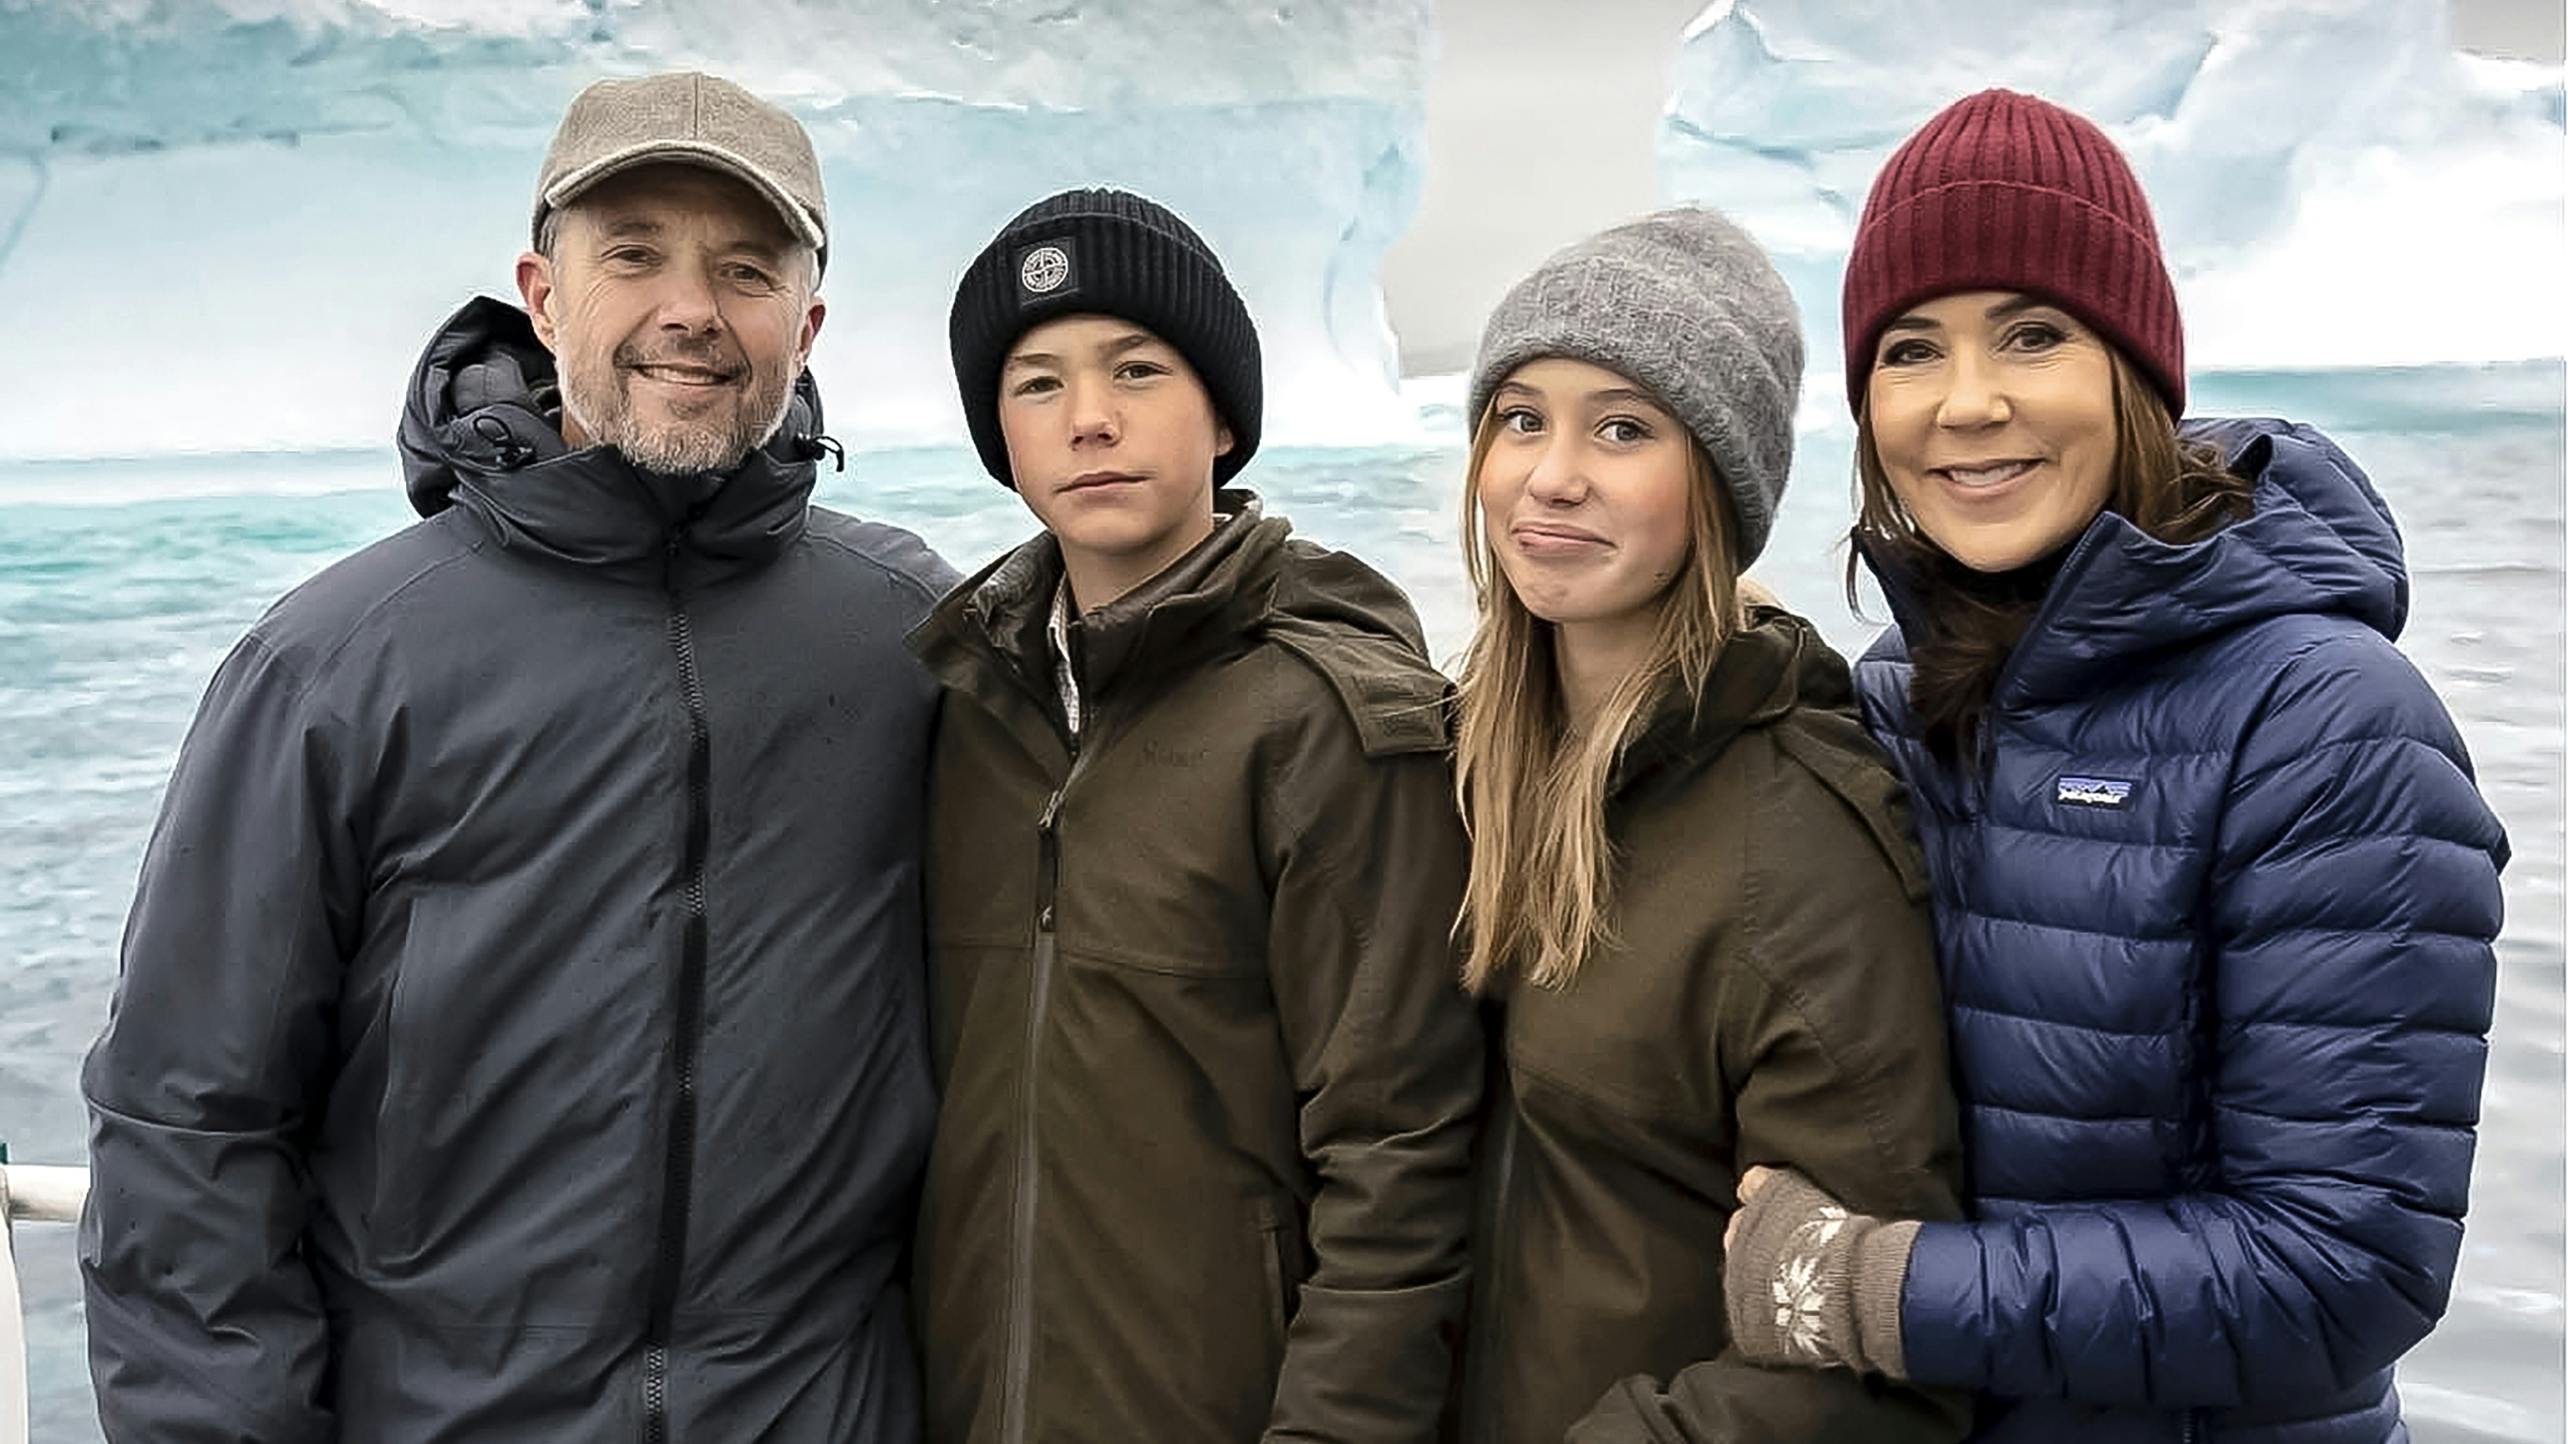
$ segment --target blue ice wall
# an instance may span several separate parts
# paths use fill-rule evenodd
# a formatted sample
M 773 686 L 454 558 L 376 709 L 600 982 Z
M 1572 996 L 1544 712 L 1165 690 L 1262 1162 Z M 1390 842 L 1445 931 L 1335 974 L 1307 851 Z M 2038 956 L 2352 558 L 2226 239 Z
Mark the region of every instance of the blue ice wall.
M 1374 440 L 1406 430 L 1375 280 L 1379 257 L 1415 205 L 1427 28 L 1425 0 L 1318 4 L 1135 0 L 954 5 L 927 0 L 654 0 L 654 4 L 316 0 L 36 0 L 0 5 L 0 458 L 369 446 L 390 436 L 401 381 L 429 328 L 474 289 L 508 294 L 541 151 L 565 101 L 595 75 L 679 66 L 712 68 L 792 105 L 812 131 L 826 168 L 834 230 L 828 318 L 814 363 L 842 437 L 873 446 L 959 436 L 942 329 L 956 274 L 991 232 L 1025 202 L 1070 183 L 1121 183 L 1172 204 L 1206 232 L 1242 286 L 1267 342 L 1271 437 Z
M 377 446 L 390 434 L 400 382 L 428 328 L 473 290 L 507 293 L 541 149 L 566 99 L 597 74 L 702 65 L 789 102 L 811 127 L 826 164 L 837 238 L 816 369 L 844 439 L 872 446 L 957 439 L 942 321 L 959 266 L 1016 207 L 1063 184 L 1122 183 L 1177 206 L 1225 255 L 1267 341 L 1271 437 L 1367 443 L 1413 435 L 1418 413 L 1399 393 L 1378 288 L 1379 260 L 1418 202 L 1430 0 L 19 0 L 0 0 L 0 459 Z M 2449 47 L 2442 0 L 1714 0 L 1672 47 L 1659 164 L 1665 195 L 1729 208 L 1773 247 L 1803 301 L 1816 369 L 1833 366 L 1838 270 L 1871 174 L 1894 143 L 1944 102 L 1993 82 L 2033 89 L 2088 111 L 2130 152 L 2159 209 L 2198 369 L 2406 365 L 2559 355 L 2568 332 L 2568 228 L 2559 68 L 2475 59 Z M 1523 184 L 1491 205 L 1540 206 L 1545 136 L 1490 135 L 1526 155 Z
M 1681 45 L 1659 159 L 1669 193 L 1735 210 L 1777 253 L 1810 321 L 1814 366 L 1832 365 L 1843 258 L 1874 173 L 1899 141 L 1953 98 L 1999 83 L 2055 99 L 2096 119 L 2128 154 L 2151 198 L 2186 316 L 2189 362 L 2198 369 L 2396 366 L 2557 356 L 2568 343 L 2568 201 L 2559 67 L 2482 59 L 2451 48 L 2444 0 L 1718 0 L 1693 23 Z

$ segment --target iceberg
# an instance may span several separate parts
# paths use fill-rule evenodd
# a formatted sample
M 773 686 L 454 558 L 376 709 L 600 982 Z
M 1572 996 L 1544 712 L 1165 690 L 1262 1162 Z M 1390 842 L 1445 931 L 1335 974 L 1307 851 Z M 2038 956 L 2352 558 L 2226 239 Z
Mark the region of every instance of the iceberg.
M 1069 184 L 1119 184 L 1167 201 L 1207 233 L 1245 294 L 1266 341 L 1271 439 L 1371 441 L 1414 433 L 1374 277 L 1415 204 L 1429 17 L 1426 3 L 1118 3 L 1018 0 L 960 7 L 931 0 L 179 0 L 33 0 L 0 5 L 0 317 L 0 459 L 339 449 L 387 441 L 409 365 L 434 324 L 475 290 L 509 296 L 536 170 L 552 126 L 576 88 L 599 75 L 691 66 L 723 73 L 794 108 L 822 153 L 834 221 L 828 316 L 813 359 L 836 434 L 859 447 L 952 442 L 963 434 L 946 358 L 945 312 L 964 262 L 1021 205 Z
M 1619 209 L 1696 199 L 1734 212 L 1773 248 L 1806 311 L 1817 373 L 1832 369 L 1838 270 L 1870 177 L 1891 146 L 1942 103 L 1993 82 L 2033 89 L 2093 114 L 2131 154 L 2158 205 L 2198 370 L 2402 366 L 2558 356 L 2568 329 L 2561 68 L 2456 53 L 2440 0 L 1636 0 L 1606 22 L 1533 0 L 1195 0 L 0 0 L 0 461 L 380 448 L 392 431 L 401 382 L 428 330 L 473 291 L 508 295 L 540 152 L 565 101 L 597 75 L 700 65 L 787 102 L 812 130 L 828 173 L 836 241 L 815 365 L 837 435 L 856 447 L 954 444 L 963 434 L 945 357 L 944 313 L 963 262 L 1020 205 L 1066 184 L 1117 183 L 1187 214 L 1223 254 L 1261 326 L 1275 443 L 1379 444 L 1450 437 L 1453 408 L 1399 372 L 1463 365 L 1487 305 L 1524 264 Z M 1436 126 L 1429 107 L 1472 96 L 1490 121 Z M 1383 293 L 1386 255 L 1408 306 L 1395 342 Z M 1606 165 L 1597 146 L 1654 147 L 1656 164 Z
M 2568 338 L 2568 191 L 2563 190 L 2560 67 L 2471 56 L 2452 48 L 2444 0 L 1720 0 L 1699 15 L 1682 42 L 1659 153 L 1668 194 L 1732 210 L 1772 247 L 1804 307 L 1817 374 L 1833 369 L 1842 263 L 1872 177 L 1895 145 L 1952 98 L 1995 84 L 2039 93 L 2094 118 L 2128 154 L 2149 193 L 2186 317 L 2189 364 L 2198 371 L 2397 366 L 2557 357 Z

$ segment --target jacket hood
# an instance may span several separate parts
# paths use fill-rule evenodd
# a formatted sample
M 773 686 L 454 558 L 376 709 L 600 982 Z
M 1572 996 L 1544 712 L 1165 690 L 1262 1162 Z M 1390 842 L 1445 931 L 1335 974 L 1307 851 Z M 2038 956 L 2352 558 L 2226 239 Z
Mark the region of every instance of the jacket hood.
M 1690 695 L 1677 688 L 1661 699 L 1618 763 L 1612 790 L 1621 794 L 1663 774 L 1687 771 L 1710 761 L 1741 731 L 1771 722 L 1802 707 L 1855 714 L 1851 679 L 1843 659 L 1827 646 L 1807 620 L 1776 607 L 1755 604 L 1747 607 L 1745 623 L 1724 645 L 1701 689 Z
M 1271 627 L 1310 628 L 1392 644 L 1406 652 L 1424 657 L 1427 645 L 1422 626 L 1408 597 L 1395 583 L 1356 556 L 1297 539 L 1286 545 L 1286 563 L 1268 607 L 1267 624 Z
M 786 419 L 769 441 L 730 472 L 673 477 L 638 468 L 609 446 L 572 450 L 561 434 L 554 360 L 521 308 L 476 296 L 434 333 L 413 373 L 397 437 L 409 498 L 423 518 L 459 505 L 483 519 L 507 548 L 528 548 L 579 564 L 657 563 L 677 535 L 699 557 L 750 562 L 771 556 L 800 533 L 816 476 L 815 458 L 827 453 L 817 392 L 808 370 L 798 378 Z
M 2157 541 L 2116 513 L 2100 513 L 2073 544 L 1999 684 L 2000 701 L 2031 701 L 2078 694 L 2100 676 L 2153 653 L 2178 649 L 2243 626 L 2283 615 L 2318 613 L 2350 616 L 2395 641 L 2406 619 L 2409 593 L 2401 540 L 2386 504 L 2360 468 L 2326 437 L 2306 426 L 2267 418 L 2188 422 L 2182 434 L 2219 447 L 2233 472 L 2253 482 L 2253 514 L 2199 542 L 2177 546 Z M 1865 547 L 1864 559 L 1881 581 L 1904 640 L 1915 642 L 1925 626 L 1912 579 Z

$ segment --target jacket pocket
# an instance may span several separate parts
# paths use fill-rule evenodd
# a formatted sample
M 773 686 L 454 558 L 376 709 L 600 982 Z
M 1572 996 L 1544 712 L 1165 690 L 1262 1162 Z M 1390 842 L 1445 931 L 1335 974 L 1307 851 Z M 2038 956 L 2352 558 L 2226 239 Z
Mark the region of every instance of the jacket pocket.
M 443 955 L 449 943 L 449 898 L 442 892 L 422 892 L 411 901 L 407 926 L 394 962 L 383 1018 L 385 1070 L 373 1126 L 374 1189 L 366 1252 L 382 1264 L 399 1265 L 415 1251 L 429 1172 L 421 1156 L 421 1111 L 431 1095 L 435 1051 L 433 994 L 437 986 L 430 975 L 446 963 Z
M 1259 1199 L 1255 1211 L 1260 1256 L 1266 1273 L 1268 1316 L 1279 1357 L 1298 1303 L 1298 1289 L 1305 1274 L 1301 1262 L 1303 1244 L 1297 1210 L 1270 1199 Z

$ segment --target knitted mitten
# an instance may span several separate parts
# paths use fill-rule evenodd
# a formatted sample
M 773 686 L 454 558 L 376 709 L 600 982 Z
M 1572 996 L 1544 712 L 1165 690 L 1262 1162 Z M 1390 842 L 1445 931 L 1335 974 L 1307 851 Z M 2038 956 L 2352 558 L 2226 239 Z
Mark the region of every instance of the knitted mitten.
M 1852 1213 L 1797 1172 L 1779 1168 L 1741 1208 L 1735 1242 L 1725 1267 L 1725 1293 L 1733 1342 L 1749 1360 L 1765 1364 L 1847 1368 L 1903 1378 L 1899 1306 L 1909 1256 L 1919 1225 Z

